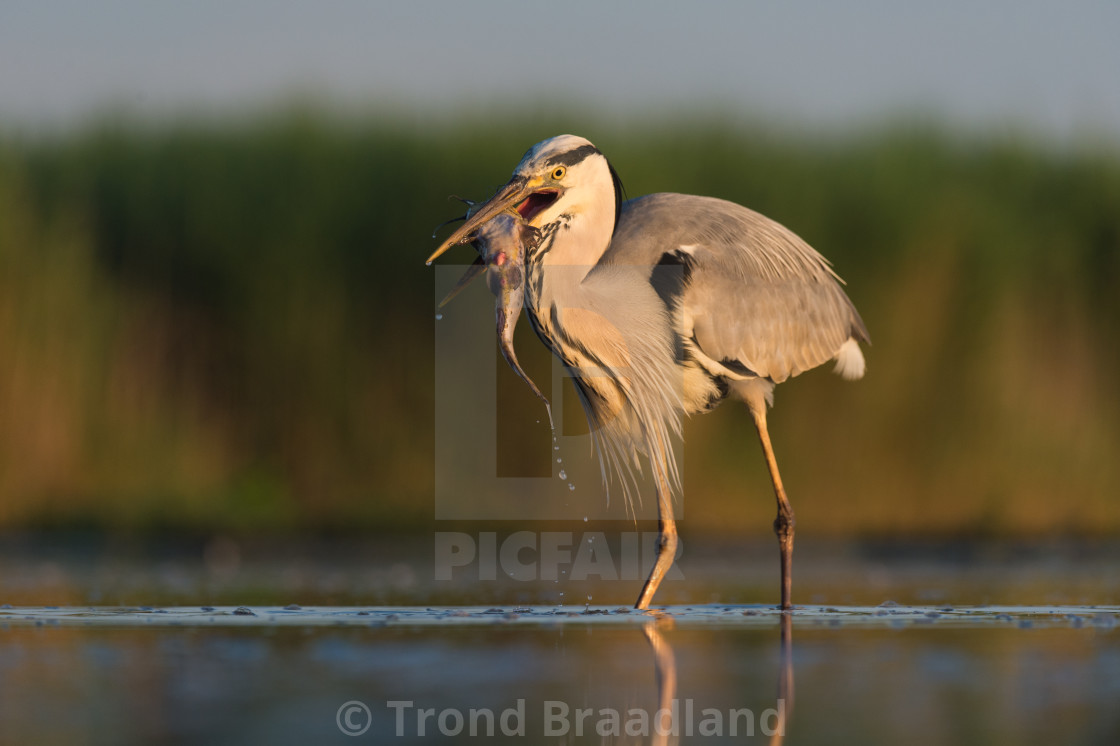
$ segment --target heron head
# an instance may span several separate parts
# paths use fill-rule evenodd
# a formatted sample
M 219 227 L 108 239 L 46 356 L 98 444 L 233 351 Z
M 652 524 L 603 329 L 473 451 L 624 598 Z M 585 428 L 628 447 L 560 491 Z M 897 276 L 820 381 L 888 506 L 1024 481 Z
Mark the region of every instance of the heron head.
M 621 205 L 621 185 L 616 174 L 600 151 L 586 139 L 571 135 L 561 135 L 543 141 L 530 148 L 516 168 L 511 179 L 491 199 L 474 209 L 466 220 L 427 260 L 429 264 L 452 246 L 472 240 L 479 228 L 501 213 L 507 212 L 515 214 L 528 226 L 538 228 L 555 220 L 561 215 L 577 215 L 607 208 L 611 210 L 612 231 Z

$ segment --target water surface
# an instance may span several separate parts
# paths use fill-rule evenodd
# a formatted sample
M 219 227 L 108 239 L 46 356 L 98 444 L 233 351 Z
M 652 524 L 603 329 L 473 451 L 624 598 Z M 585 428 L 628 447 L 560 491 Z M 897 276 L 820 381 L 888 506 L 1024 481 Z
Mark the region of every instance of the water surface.
M 1120 632 L 1113 551 L 995 549 L 897 554 L 867 547 L 801 555 L 797 566 L 804 602 L 789 616 L 756 599 L 773 591 L 763 558 L 725 568 L 726 549 L 684 564 L 686 581 L 666 587 L 667 608 L 646 615 L 626 608 L 627 583 L 579 583 L 433 582 L 424 548 L 374 558 L 361 551 L 299 549 L 269 557 L 250 548 L 221 546 L 131 558 L 10 550 L 0 565 L 0 677 L 0 742 L 49 744 L 214 743 L 689 743 L 774 742 L 777 730 L 786 743 L 934 744 L 1115 743 L 1120 735 Z M 675 716 L 677 735 L 658 736 L 654 726 L 663 705 Z M 471 717 L 483 735 L 492 721 L 493 737 L 469 738 Z M 582 603 L 555 603 L 559 587 Z

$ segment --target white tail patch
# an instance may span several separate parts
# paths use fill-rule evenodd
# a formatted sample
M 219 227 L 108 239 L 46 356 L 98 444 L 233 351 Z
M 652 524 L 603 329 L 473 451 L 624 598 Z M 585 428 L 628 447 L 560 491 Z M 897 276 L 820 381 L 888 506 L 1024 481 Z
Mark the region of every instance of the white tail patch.
M 841 347 L 836 356 L 836 365 L 833 371 L 846 380 L 854 380 L 862 378 L 866 368 L 865 359 L 857 341 L 850 337 Z

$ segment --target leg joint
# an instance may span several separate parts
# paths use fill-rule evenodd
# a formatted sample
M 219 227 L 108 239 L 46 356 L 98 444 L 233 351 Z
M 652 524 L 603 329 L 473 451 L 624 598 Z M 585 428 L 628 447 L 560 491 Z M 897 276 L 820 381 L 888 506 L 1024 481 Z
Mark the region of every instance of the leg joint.
M 780 508 L 778 514 L 773 523 L 773 528 L 775 533 L 779 539 L 786 540 L 792 538 L 795 529 L 796 521 L 792 509 L 786 505 L 784 510 Z

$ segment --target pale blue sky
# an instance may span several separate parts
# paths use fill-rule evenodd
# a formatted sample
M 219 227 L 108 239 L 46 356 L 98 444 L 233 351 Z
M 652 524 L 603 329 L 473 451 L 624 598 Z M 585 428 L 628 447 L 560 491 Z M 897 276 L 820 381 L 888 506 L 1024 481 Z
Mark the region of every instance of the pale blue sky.
M 141 117 L 220 112 L 265 106 L 300 92 L 359 109 L 390 103 L 418 118 L 465 104 L 477 115 L 490 108 L 531 108 L 550 101 L 578 102 L 608 118 L 646 114 L 681 117 L 696 109 L 782 120 L 812 130 L 857 126 L 916 112 L 952 125 L 997 130 L 1010 127 L 1057 140 L 1088 131 L 1120 142 L 1120 3 L 1116 0 L 947 0 L 916 2 L 881 0 L 730 2 L 595 2 L 590 0 L 538 3 L 507 0 L 364 2 L 357 0 L 195 0 L 188 2 L 141 0 L 5 0 L 0 6 L 0 128 L 64 125 L 116 104 Z

